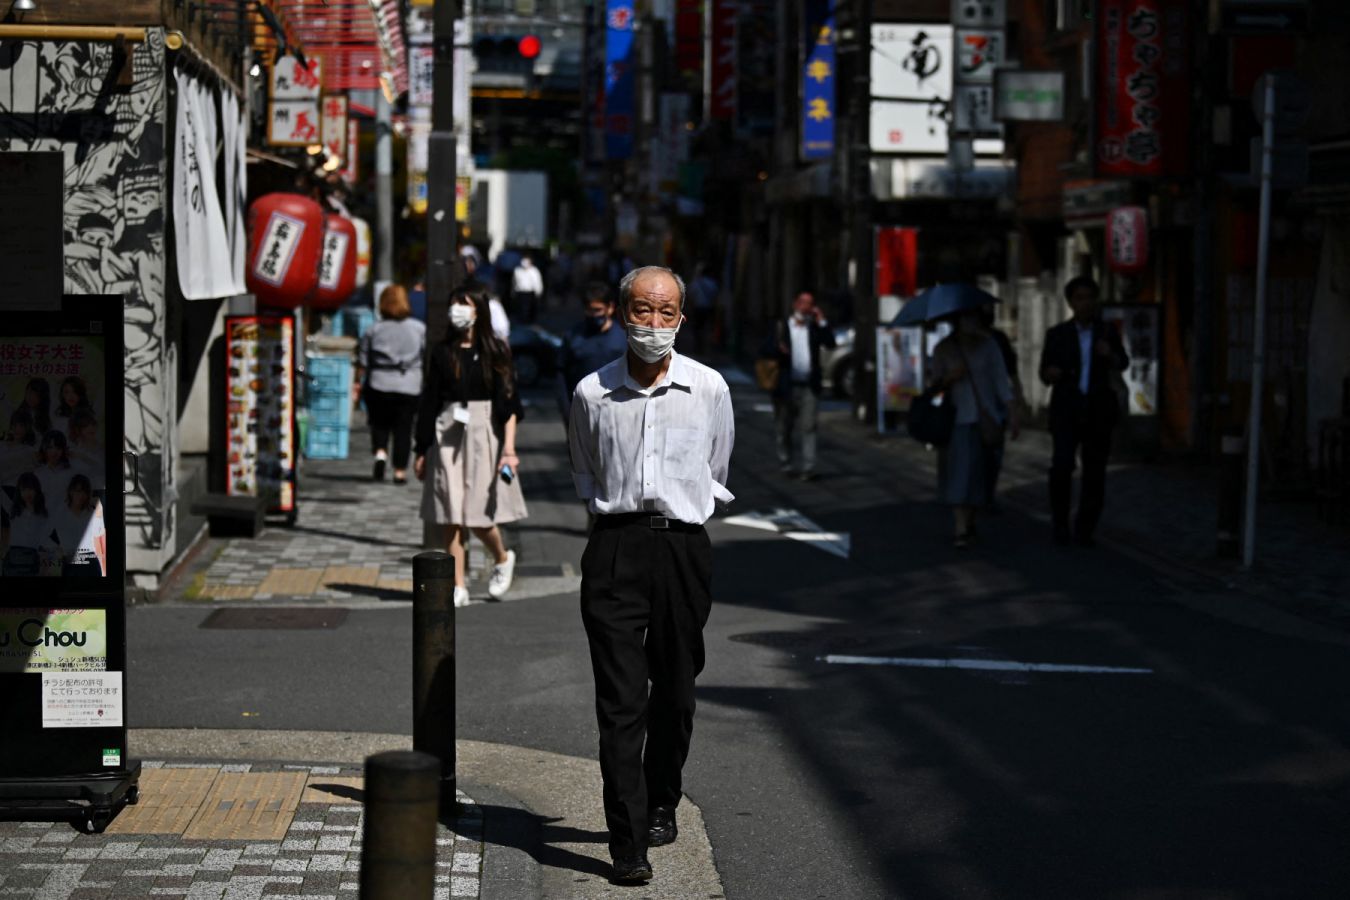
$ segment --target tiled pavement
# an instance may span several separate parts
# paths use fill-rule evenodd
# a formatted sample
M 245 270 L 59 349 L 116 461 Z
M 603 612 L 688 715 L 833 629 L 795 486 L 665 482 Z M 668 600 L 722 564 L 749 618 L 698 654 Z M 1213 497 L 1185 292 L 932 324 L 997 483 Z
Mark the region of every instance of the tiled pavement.
M 140 804 L 125 808 L 104 834 L 84 834 L 67 822 L 0 822 L 0 897 L 24 897 L 36 900 L 100 900 L 160 897 L 194 900 L 342 900 L 357 897 L 363 824 L 359 769 L 337 766 L 295 766 L 145 762 Z M 450 827 L 438 826 L 435 900 L 480 896 L 483 865 L 483 816 L 473 800 L 460 793 L 460 812 Z M 249 811 L 230 826 L 238 838 L 203 837 L 230 807 Z M 269 799 L 268 790 L 280 783 L 298 783 L 304 790 L 287 799 Z M 219 786 L 230 777 L 245 785 L 244 795 L 226 799 Z

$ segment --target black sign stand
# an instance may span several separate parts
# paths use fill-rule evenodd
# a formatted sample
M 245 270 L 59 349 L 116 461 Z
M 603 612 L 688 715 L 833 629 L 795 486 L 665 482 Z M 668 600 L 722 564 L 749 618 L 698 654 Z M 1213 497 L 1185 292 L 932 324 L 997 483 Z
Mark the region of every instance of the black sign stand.
M 0 815 L 13 818 L 76 818 L 92 832 L 102 832 L 124 804 L 137 802 L 140 764 L 128 758 L 126 718 L 126 550 L 124 466 L 136 460 L 124 451 L 123 309 L 121 297 L 65 297 L 60 312 L 6 312 L 0 318 L 0 385 L 6 420 L 0 424 L 8 465 L 0 486 L 6 493 L 4 524 L 7 547 L 0 573 L 0 808 Z M 13 483 L 16 459 L 23 463 L 25 447 L 34 446 L 34 458 L 65 442 L 70 458 Z M 70 525 L 96 499 L 102 501 L 102 558 L 94 527 Z M 24 422 L 39 418 L 48 430 L 26 444 Z M 30 392 L 44 414 L 12 416 L 11 409 L 28 402 Z M 24 518 L 25 508 L 39 515 L 35 495 L 41 496 L 49 518 Z M 63 396 L 84 401 L 62 405 Z M 64 428 L 64 438 L 48 437 Z M 41 380 L 47 389 L 32 389 Z

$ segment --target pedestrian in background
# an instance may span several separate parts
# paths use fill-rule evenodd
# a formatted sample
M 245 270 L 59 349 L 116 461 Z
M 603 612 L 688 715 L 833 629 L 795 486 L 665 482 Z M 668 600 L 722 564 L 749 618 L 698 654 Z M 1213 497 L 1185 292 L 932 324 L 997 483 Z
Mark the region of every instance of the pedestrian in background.
M 377 481 L 383 480 L 389 459 L 388 448 L 392 437 L 394 484 L 404 484 L 411 445 L 413 422 L 422 388 L 426 334 L 424 323 L 412 317 L 407 291 L 399 284 L 385 287 L 379 299 L 380 320 L 370 327 L 362 337 L 358 346 L 356 377 L 358 396 L 365 398 L 372 441 L 373 463 L 372 478 Z
M 708 272 L 707 263 L 699 263 L 695 276 L 689 284 L 688 293 L 692 327 L 696 352 L 705 354 L 711 348 L 719 286 Z
M 582 559 L 581 609 L 594 672 L 604 806 L 615 881 L 638 884 L 653 878 L 647 848 L 672 843 L 677 837 L 675 810 L 681 798 L 683 765 L 689 750 L 695 707 L 695 679 L 704 666 L 703 628 L 711 611 L 711 546 L 704 525 L 718 503 L 734 499 L 726 486 L 735 431 L 729 387 L 717 372 L 673 351 L 685 300 L 684 284 L 671 270 L 650 265 L 631 272 L 620 281 L 620 311 L 625 322 L 627 353 L 583 379 L 576 389 L 569 436 L 573 476 L 578 494 L 597 517 Z
M 506 548 L 498 525 L 527 517 L 519 476 L 516 435 L 522 409 L 508 348 L 492 333 L 487 289 L 473 281 L 454 290 L 449 309 L 451 327 L 445 340 L 431 351 L 426 384 L 419 407 L 414 473 L 424 484 L 421 518 L 444 528 L 447 551 L 456 562 L 455 606 L 468 605 L 466 564 L 467 532 L 472 531 L 490 553 L 494 562 L 489 581 L 489 596 L 499 600 L 512 585 L 516 554 Z
M 782 473 L 808 481 L 814 479 L 817 456 L 817 423 L 819 399 L 822 388 L 820 354 L 821 348 L 835 348 L 836 342 L 834 334 L 811 292 L 803 290 L 794 299 L 789 317 L 776 323 L 761 348 L 760 358 L 778 361 L 778 377 L 772 391 L 775 419 L 778 458 Z M 800 462 L 794 466 L 794 440 L 800 438 Z
M 955 545 L 959 548 L 968 546 L 976 532 L 976 510 L 985 506 L 989 497 L 987 481 L 990 468 L 989 454 L 1001 445 L 1005 427 L 1015 439 L 1018 435 L 1018 423 L 1012 403 L 1012 390 L 1005 363 L 997 344 L 984 328 L 978 310 L 969 310 L 956 316 L 954 331 L 938 343 L 927 366 L 929 385 L 944 391 L 944 402 L 953 402 L 955 407 L 954 427 L 948 443 L 940 450 L 938 471 L 940 500 L 953 509 Z
M 545 289 L 541 271 L 533 264 L 531 256 L 523 255 L 512 272 L 512 298 L 516 317 L 528 324 L 535 321 Z
M 1112 432 L 1119 418 L 1121 402 L 1115 384 L 1129 364 L 1119 332 L 1101 321 L 1099 313 L 1099 288 L 1093 279 L 1081 275 L 1067 282 L 1064 294 L 1073 314 L 1071 319 L 1047 330 L 1039 370 L 1041 381 L 1052 388 L 1048 419 L 1054 444 L 1049 483 L 1054 540 L 1063 546 L 1072 539 L 1083 546 L 1093 546 L 1094 533 L 1104 506 L 1105 477 Z M 1083 466 L 1081 492 L 1073 533 L 1069 529 L 1073 471 L 1080 452 Z
M 569 419 L 572 400 L 577 384 L 586 376 L 625 354 L 627 349 L 626 331 L 615 319 L 616 311 L 609 286 L 596 280 L 586 287 L 584 319 L 569 330 L 559 351 L 558 378 L 562 391 L 561 406 L 565 423 Z

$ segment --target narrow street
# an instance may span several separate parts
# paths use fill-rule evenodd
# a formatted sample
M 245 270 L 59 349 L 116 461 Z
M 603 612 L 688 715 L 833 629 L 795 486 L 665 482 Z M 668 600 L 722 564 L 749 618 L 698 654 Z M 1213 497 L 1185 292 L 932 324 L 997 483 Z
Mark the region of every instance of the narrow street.
M 1199 575 L 1181 578 L 1108 545 L 1092 550 L 1056 548 L 1013 472 L 1004 514 L 981 521 L 978 545 L 962 552 L 950 547 L 948 513 L 933 501 L 931 459 L 905 438 L 865 441 L 841 409 L 825 413 L 820 481 L 804 485 L 781 478 L 773 461 L 771 420 L 754 388 L 738 385 L 732 516 L 756 518 L 789 508 L 849 545 L 847 559 L 805 538 L 714 520 L 715 600 L 685 791 L 703 814 L 718 873 L 730 898 L 1184 898 L 1339 897 L 1350 878 L 1344 842 L 1350 835 L 1346 636 Z M 265 555 L 273 540 L 287 542 L 284 566 L 315 567 L 341 543 L 383 556 L 350 562 L 377 566 L 386 587 L 336 584 L 305 598 L 189 599 L 129 610 L 131 736 L 146 728 L 278 729 L 408 734 L 411 727 L 410 612 L 396 569 L 417 551 L 416 490 L 368 482 L 362 436 L 347 463 L 308 463 L 295 532 L 272 529 L 258 542 L 210 542 L 189 592 L 207 592 L 236 550 Z M 478 603 L 458 613 L 458 737 L 593 759 L 596 739 L 590 677 L 573 576 L 584 540 L 585 515 L 572 499 L 561 427 L 547 395 L 537 394 L 521 433 L 522 474 L 532 517 L 507 532 L 522 558 L 516 587 L 503 603 Z M 291 607 L 319 603 L 348 612 L 331 630 L 212 630 L 199 627 L 216 606 Z

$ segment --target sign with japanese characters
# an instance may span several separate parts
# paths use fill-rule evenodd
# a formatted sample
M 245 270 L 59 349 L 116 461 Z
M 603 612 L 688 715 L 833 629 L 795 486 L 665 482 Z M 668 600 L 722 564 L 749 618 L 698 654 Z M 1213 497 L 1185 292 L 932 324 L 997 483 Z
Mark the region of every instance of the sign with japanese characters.
M 225 318 L 226 384 L 227 495 L 234 496 L 269 496 L 272 511 L 290 512 L 295 509 L 297 450 L 295 414 L 294 318 L 287 316 L 242 316 Z
M 327 290 L 336 291 L 341 278 L 349 247 L 350 240 L 348 235 L 337 231 L 330 230 L 325 232 L 319 270 L 319 286 Z
M 801 156 L 803 160 L 830 159 L 834 149 L 836 101 L 836 40 L 833 4 L 825 0 L 812 0 L 807 6 L 804 18 L 802 83 Z
M 995 95 L 995 116 L 1002 121 L 1061 121 L 1064 116 L 1064 73 L 1060 71 L 1029 71 L 1002 69 L 996 74 Z
M 41 679 L 42 728 L 102 728 L 123 726 L 123 673 L 119 671 L 79 673 L 43 671 Z
M 295 57 L 290 55 L 278 56 L 271 68 L 269 84 L 269 99 L 276 101 L 301 100 L 315 102 L 319 100 L 321 89 L 321 71 L 319 58 L 308 60 L 306 65 L 301 65 Z
M 322 143 L 331 156 L 345 160 L 348 152 L 347 144 L 348 138 L 347 130 L 348 98 L 344 95 L 330 95 L 323 99 L 322 108 L 321 131 Z
M 72 672 L 96 672 L 107 670 L 107 611 L 103 609 L 0 608 L 0 674 L 49 671 Z
M 1000 125 L 995 115 L 993 86 L 986 84 L 958 84 L 954 89 L 953 96 L 951 129 L 953 133 L 965 135 L 997 135 L 1001 134 Z
M 1127 274 L 1142 271 L 1148 264 L 1148 222 L 1146 209 L 1139 206 L 1124 206 L 1112 210 L 1107 217 L 1108 266 L 1113 270 Z
M 300 147 L 321 143 L 320 118 L 320 106 L 318 100 L 312 101 L 274 101 L 269 105 L 268 120 L 267 143 L 274 146 L 287 146 Z
M 1189 120 L 1191 87 L 1188 75 L 1187 22 L 1188 6 L 1185 0 L 1101 0 L 1098 17 L 1097 111 L 1095 145 L 1096 166 L 1099 174 L 1138 177 L 1183 176 L 1189 167 Z
M 738 89 L 738 59 L 737 54 L 738 30 L 741 7 L 739 0 L 708 0 L 710 20 L 710 56 L 708 62 L 708 117 L 714 119 L 735 119 Z
M 873 152 L 944 154 L 948 144 L 947 116 L 952 98 L 953 74 L 953 29 L 947 25 L 879 23 L 872 26 L 871 86 L 873 99 L 870 120 L 870 145 Z
M 434 61 L 434 48 L 429 45 L 411 47 L 408 52 L 409 66 L 409 94 L 408 101 L 410 106 L 431 106 L 433 101 Z
M 607 0 L 606 9 L 603 133 L 606 160 L 629 159 L 633 154 L 636 92 L 636 62 L 634 27 L 636 15 L 633 0 Z

